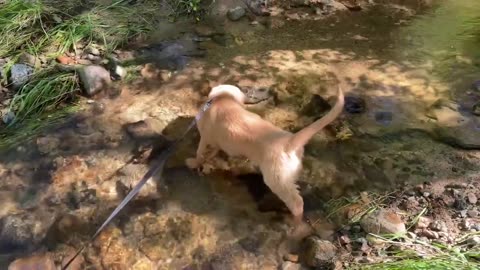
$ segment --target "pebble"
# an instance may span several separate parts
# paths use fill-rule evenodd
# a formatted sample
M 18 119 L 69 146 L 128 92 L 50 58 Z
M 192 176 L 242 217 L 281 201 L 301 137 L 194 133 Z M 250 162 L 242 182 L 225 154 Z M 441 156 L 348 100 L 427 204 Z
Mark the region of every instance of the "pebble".
M 467 212 L 467 216 L 471 218 L 475 218 L 478 217 L 478 211 L 474 209 L 472 210 L 468 210 Z
M 421 216 L 418 220 L 416 225 L 414 226 L 418 229 L 424 229 L 428 228 L 431 222 L 431 219 L 427 217 Z
M 100 53 L 99 49 L 98 49 L 94 47 L 89 47 L 87 48 L 86 48 L 85 52 L 87 52 L 89 54 L 96 56 L 100 55 Z
M 468 193 L 467 196 L 468 201 L 470 204 L 474 204 L 474 205 L 476 204 L 478 200 L 475 194 L 473 193 Z
M 318 269 L 335 269 L 335 264 L 337 249 L 330 241 L 322 240 L 317 237 L 313 236 L 306 239 L 303 248 L 304 252 L 301 255 L 304 256 L 303 260 L 308 266 L 317 268 Z
M 389 209 L 381 209 L 366 215 L 361 219 L 360 224 L 364 230 L 368 233 L 379 234 L 395 234 L 402 233 L 406 232 L 406 228 L 404 223 L 398 215 L 393 211 Z
M 232 21 L 237 21 L 239 20 L 246 15 L 246 10 L 242 7 L 238 6 L 236 7 L 231 9 L 227 11 L 227 17 Z
M 288 261 L 284 262 L 283 261 L 281 268 L 283 270 L 301 270 L 301 265 L 299 264 Z
M 435 220 L 430 224 L 429 228 L 435 231 L 439 231 L 448 232 L 448 228 L 445 222 L 441 220 Z

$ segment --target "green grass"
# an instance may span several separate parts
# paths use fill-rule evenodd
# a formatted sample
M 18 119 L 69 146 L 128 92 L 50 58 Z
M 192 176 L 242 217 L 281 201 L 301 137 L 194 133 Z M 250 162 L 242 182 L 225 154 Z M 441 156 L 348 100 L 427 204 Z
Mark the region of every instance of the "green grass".
M 6 151 L 22 144 L 26 141 L 30 140 L 35 137 L 41 132 L 46 129 L 55 125 L 63 121 L 64 118 L 70 115 L 78 110 L 78 106 L 68 106 L 47 114 L 45 114 L 38 118 L 37 119 L 33 118 L 28 119 L 12 127 L 0 128 L 0 152 Z
M 0 57 L 9 56 L 16 53 L 20 49 L 26 46 L 35 46 L 35 40 L 44 36 L 45 35 L 45 31 L 42 19 L 46 8 L 38 1 L 9 0 L 0 7 Z
M 425 258 L 403 259 L 398 261 L 370 264 L 351 268 L 351 269 L 372 270 L 476 270 L 480 269 L 480 264 L 451 256 L 446 256 L 442 257 Z
M 51 69 L 49 70 L 45 70 L 34 75 L 27 84 L 21 87 L 12 100 L 9 110 L 15 113 L 15 120 L 8 126 L 12 126 L 28 118 L 39 118 L 44 112 L 52 111 L 59 107 L 63 102 L 74 97 L 75 92 L 79 89 L 75 75 L 69 72 L 61 72 Z

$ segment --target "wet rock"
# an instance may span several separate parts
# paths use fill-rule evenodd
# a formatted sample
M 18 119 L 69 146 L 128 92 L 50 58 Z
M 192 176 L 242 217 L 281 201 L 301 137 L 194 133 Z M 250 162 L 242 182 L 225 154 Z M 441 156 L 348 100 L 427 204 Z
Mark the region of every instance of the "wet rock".
M 101 66 L 95 65 L 87 66 L 78 69 L 79 77 L 83 87 L 83 89 L 86 95 L 91 96 L 96 94 L 111 83 L 110 73 L 106 69 Z
M 440 141 L 449 145 L 460 148 L 469 150 L 480 149 L 480 136 L 478 136 L 478 131 L 474 130 L 467 125 L 461 125 L 456 127 L 451 127 L 441 126 L 434 128 L 432 135 Z
M 369 233 L 378 234 L 394 234 L 405 233 L 406 229 L 405 225 L 401 219 L 394 211 L 387 209 L 381 209 L 366 215 L 361 219 L 360 224 L 365 232 Z
M 37 146 L 39 152 L 43 154 L 52 154 L 57 151 L 60 144 L 60 139 L 55 137 L 49 136 L 47 137 L 43 137 L 37 138 L 36 142 Z
M 77 216 L 70 214 L 65 214 L 57 219 L 53 224 L 48 231 L 45 239 L 47 244 L 54 246 L 58 243 L 67 243 L 70 239 L 74 238 L 76 234 L 88 234 L 89 227 L 87 223 Z
M 321 96 L 314 94 L 308 104 L 304 107 L 303 112 L 305 114 L 309 116 L 315 117 L 319 117 L 320 116 L 331 109 L 331 105 L 324 99 Z
M 246 10 L 242 7 L 238 6 L 236 7 L 231 9 L 227 11 L 227 17 L 232 21 L 237 21 L 239 20 L 246 15 Z
M 480 236 L 474 236 L 472 237 L 467 240 L 467 244 L 471 245 L 472 246 L 476 247 L 480 246 Z
M 93 245 L 99 249 L 97 253 L 101 259 L 101 263 L 105 269 L 119 269 L 117 270 L 129 269 L 128 266 L 134 264 L 136 256 L 130 245 L 122 235 L 120 229 L 113 227 L 108 227 L 96 238 Z
M 473 106 L 472 111 L 473 114 L 477 116 L 480 116 L 480 102 L 478 103 L 477 103 Z
M 330 241 L 322 240 L 317 237 L 313 236 L 306 239 L 303 246 L 303 252 L 301 256 L 303 261 L 309 266 L 318 269 L 335 269 L 336 258 L 337 254 L 337 248 Z
M 116 184 L 116 188 L 118 193 L 118 197 L 121 198 L 123 197 L 134 187 L 147 171 L 150 168 L 144 164 L 128 164 L 119 170 L 117 174 L 118 176 Z M 142 198 L 158 198 L 160 194 L 157 186 L 157 182 L 152 179 L 146 183 L 138 193 L 137 197 Z
M 37 245 L 45 238 L 47 231 L 55 219 L 54 215 L 38 217 L 31 213 L 18 213 L 20 214 L 9 215 L 0 219 L 0 253 L 7 252 L 12 252 L 16 250 L 28 250 L 35 247 Z
M 47 254 L 40 254 L 18 259 L 13 262 L 9 265 L 8 270 L 56 270 L 56 267 L 53 259 L 51 254 L 49 253 L 45 253 Z
M 442 232 L 448 232 L 448 227 L 445 222 L 446 221 L 439 220 L 435 220 L 430 224 L 429 228 L 435 231 Z
M 158 133 L 156 131 L 153 127 L 149 121 L 146 121 L 142 120 L 137 122 L 129 123 L 124 125 L 124 128 L 129 136 L 133 139 L 136 140 L 144 140 L 155 139 L 162 136 Z
M 32 67 L 40 67 L 41 63 L 40 59 L 28 53 L 24 52 L 19 57 L 19 58 L 18 62 L 24 64 L 30 65 Z
M 467 197 L 469 203 L 474 205 L 476 204 L 478 200 L 476 195 L 473 193 L 469 193 L 468 192 Z
M 197 25 L 194 30 L 194 31 L 198 36 L 203 37 L 210 37 L 221 33 L 219 32 L 215 29 L 209 26 L 205 25 Z
M 431 222 L 431 219 L 427 217 L 421 216 L 418 220 L 415 226 L 415 228 L 420 229 L 424 229 L 428 228 Z
M 346 96 L 345 99 L 345 109 L 348 113 L 355 114 L 361 113 L 365 112 L 366 108 L 366 104 L 364 100 L 362 98 L 354 96 Z
M 26 83 L 34 72 L 34 70 L 31 66 L 24 64 L 14 64 L 11 69 L 10 74 L 9 81 L 13 88 L 14 89 L 18 89 Z

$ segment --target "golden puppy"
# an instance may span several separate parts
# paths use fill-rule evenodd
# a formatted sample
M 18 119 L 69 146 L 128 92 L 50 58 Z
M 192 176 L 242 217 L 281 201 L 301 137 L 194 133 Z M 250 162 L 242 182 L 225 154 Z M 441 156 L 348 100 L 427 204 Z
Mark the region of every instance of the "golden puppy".
M 208 97 L 214 99 L 212 105 L 204 114 L 197 124 L 201 137 L 195 158 L 186 159 L 187 166 L 191 168 L 198 168 L 208 159 L 214 156 L 220 149 L 232 156 L 244 156 L 260 168 L 266 185 L 284 202 L 293 215 L 296 226 L 302 224 L 304 203 L 297 186 L 296 181 L 302 168 L 302 162 L 304 147 L 314 135 L 338 117 L 344 108 L 344 96 L 339 86 L 338 95 L 338 100 L 334 107 L 325 116 L 294 134 L 279 128 L 255 114 L 244 109 L 245 94 L 237 87 L 232 85 L 221 85 L 213 87 Z M 207 145 L 214 149 L 210 155 L 206 156 Z

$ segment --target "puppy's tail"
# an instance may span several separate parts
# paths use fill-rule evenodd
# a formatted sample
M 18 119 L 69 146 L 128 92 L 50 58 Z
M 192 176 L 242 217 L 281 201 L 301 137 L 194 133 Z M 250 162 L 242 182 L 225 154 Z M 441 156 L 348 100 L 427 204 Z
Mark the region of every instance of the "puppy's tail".
M 333 121 L 340 115 L 343 110 L 344 104 L 344 95 L 341 89 L 340 84 L 338 87 L 338 98 L 336 103 L 332 109 L 325 116 L 306 127 L 294 134 L 291 138 L 289 143 L 287 147 L 287 151 L 294 151 L 307 144 L 310 139 L 318 132 Z

